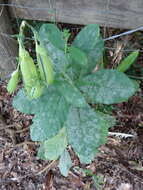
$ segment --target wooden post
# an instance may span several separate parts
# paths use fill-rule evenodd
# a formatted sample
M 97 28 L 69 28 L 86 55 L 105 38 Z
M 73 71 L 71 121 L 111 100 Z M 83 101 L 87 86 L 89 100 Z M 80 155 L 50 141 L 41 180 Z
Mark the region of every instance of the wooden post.
M 17 49 L 16 41 L 9 36 L 9 34 L 12 34 L 11 22 L 10 21 L 7 12 L 6 7 L 2 6 L 0 6 L 0 78 L 2 78 L 13 71 L 15 69 L 16 63 Z M 0 0 L 1 5 L 3 3 L 5 2 L 2 0 Z
M 48 20 L 50 21 L 56 19 L 56 22 L 59 22 L 75 24 L 98 24 L 102 26 L 130 29 L 128 28 L 135 28 L 143 26 L 143 0 L 10 0 L 8 1 L 10 4 L 14 4 L 14 7 L 10 7 L 10 12 L 13 17 L 17 17 L 25 19 L 36 20 Z

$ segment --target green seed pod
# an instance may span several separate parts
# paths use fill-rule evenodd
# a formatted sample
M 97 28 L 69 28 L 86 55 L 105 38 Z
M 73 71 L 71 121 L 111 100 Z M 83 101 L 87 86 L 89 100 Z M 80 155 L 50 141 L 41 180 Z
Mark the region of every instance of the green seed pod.
M 11 77 L 9 81 L 7 86 L 7 90 L 9 93 L 10 94 L 11 94 L 15 91 L 19 81 L 19 69 L 15 70 L 11 75 Z
M 54 78 L 54 74 L 52 62 L 51 58 L 48 55 L 46 49 L 37 43 L 37 40 L 36 42 L 36 52 L 38 65 L 40 73 L 40 76 L 43 81 L 48 85 L 53 83 Z
M 27 94 L 30 98 L 39 98 L 37 97 L 41 96 L 43 90 L 43 86 L 40 83 L 40 82 L 37 70 L 36 71 L 36 67 L 33 60 L 28 51 L 24 50 L 26 49 L 22 47 L 20 43 L 19 46 L 19 54 L 20 64 L 20 68 L 22 75 L 23 80 L 25 89 Z
M 43 87 L 39 82 L 39 80 L 37 84 L 35 84 L 35 86 L 31 89 L 30 94 L 30 96 L 29 96 L 31 99 L 40 97 L 42 95 L 43 91 Z

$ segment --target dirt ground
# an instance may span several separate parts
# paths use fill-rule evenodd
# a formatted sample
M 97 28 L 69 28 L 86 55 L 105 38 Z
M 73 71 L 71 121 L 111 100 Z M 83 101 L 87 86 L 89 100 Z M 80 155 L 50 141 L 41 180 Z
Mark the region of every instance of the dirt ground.
M 137 79 L 140 84 L 140 88 L 138 91 L 128 102 L 115 105 L 109 112 L 117 118 L 117 125 L 109 131 L 131 134 L 133 134 L 133 137 L 123 138 L 124 137 L 109 136 L 106 144 L 100 147 L 100 151 L 94 160 L 90 165 L 82 165 L 69 146 L 69 150 L 73 161 L 73 166 L 70 171 L 68 177 L 66 178 L 61 175 L 57 166 L 57 162 L 51 162 L 39 160 L 36 155 L 39 144 L 30 141 L 29 126 L 32 122 L 32 116 L 23 114 L 12 108 L 12 101 L 13 97 L 8 94 L 6 88 L 6 82 L 0 83 L 0 190 L 97 190 L 143 190 L 143 82 L 142 84 L 143 76 L 143 57 L 141 52 L 137 62 L 130 70 L 128 74 Z M 143 38 L 143 33 L 139 32 L 136 34 L 118 39 L 106 43 L 107 55 L 111 68 L 115 68 L 123 57 L 127 55 L 129 50 L 136 48 L 140 48 L 142 52 Z M 107 30 L 103 29 L 102 32 L 105 37 L 121 31 L 113 29 Z M 78 32 L 78 28 L 73 28 L 73 35 Z

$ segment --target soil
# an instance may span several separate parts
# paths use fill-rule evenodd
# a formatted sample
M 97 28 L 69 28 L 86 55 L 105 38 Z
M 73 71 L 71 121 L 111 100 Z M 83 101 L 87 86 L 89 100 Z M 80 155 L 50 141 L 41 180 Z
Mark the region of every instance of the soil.
M 116 117 L 117 125 L 109 131 L 129 134 L 133 134 L 133 137 L 122 138 L 124 137 L 109 136 L 106 144 L 100 147 L 99 152 L 93 162 L 89 165 L 83 165 L 81 164 L 71 148 L 69 146 L 69 151 L 72 157 L 73 162 L 73 166 L 70 171 L 68 177 L 66 178 L 61 175 L 57 166 L 57 162 L 51 162 L 39 160 L 36 155 L 39 145 L 31 141 L 29 131 L 29 127 L 32 122 L 32 116 L 23 114 L 13 109 L 12 102 L 13 96 L 8 95 L 6 88 L 7 82 L 0 83 L 0 190 L 94 190 L 98 189 L 105 190 L 143 190 L 143 87 L 142 80 L 138 80 L 140 83 L 140 88 L 136 94 L 125 103 L 114 105 L 114 109 L 111 110 L 112 114 Z M 109 67 L 113 68 L 117 66 L 122 58 L 128 53 L 124 49 L 135 48 L 140 48 L 141 50 L 143 40 L 140 33 L 137 36 L 137 34 L 126 37 L 114 40 L 113 42 L 107 42 L 105 47 L 108 47 L 107 56 L 110 63 Z M 138 59 L 137 63 L 130 69 L 129 74 L 138 78 L 143 77 L 142 67 L 143 68 L 142 60 L 143 60 L 142 54 Z M 106 36 L 121 32 L 119 30 L 111 29 L 106 31 Z M 77 27 L 71 29 L 68 24 L 68 28 L 73 31 L 73 37 L 80 29 Z

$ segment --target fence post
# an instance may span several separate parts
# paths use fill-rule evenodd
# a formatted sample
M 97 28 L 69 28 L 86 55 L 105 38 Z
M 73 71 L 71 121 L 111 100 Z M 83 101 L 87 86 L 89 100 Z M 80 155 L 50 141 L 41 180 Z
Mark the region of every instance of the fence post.
M 16 59 L 15 59 L 17 55 L 17 45 L 15 40 L 8 36 L 10 35 L 7 34 L 12 34 L 12 26 L 10 20 L 8 16 L 6 7 L 2 6 L 0 6 L 0 78 L 2 78 L 13 71 L 16 65 Z M 4 3 L 4 1 L 2 0 L 0 0 L 0 4 Z

